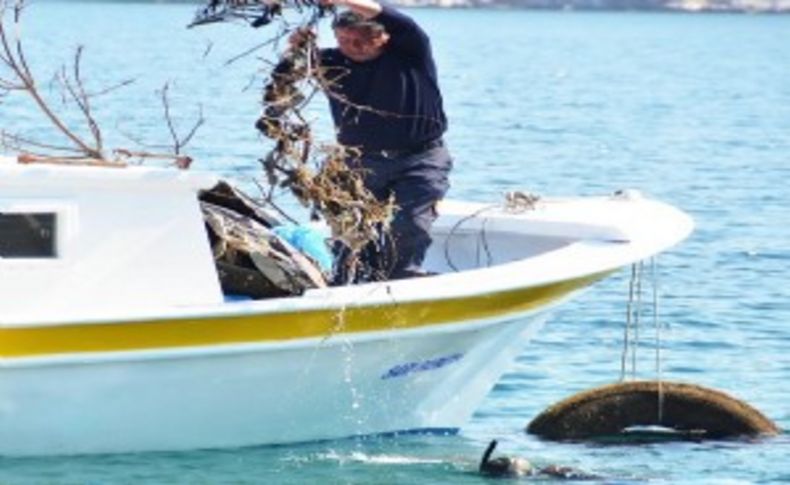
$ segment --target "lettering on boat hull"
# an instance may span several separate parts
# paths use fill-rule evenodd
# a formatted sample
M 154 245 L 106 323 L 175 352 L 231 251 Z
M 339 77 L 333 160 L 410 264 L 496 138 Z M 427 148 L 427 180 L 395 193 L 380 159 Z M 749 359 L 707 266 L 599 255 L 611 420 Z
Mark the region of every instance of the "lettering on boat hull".
M 436 370 L 458 361 L 463 357 L 463 353 L 457 353 L 449 355 L 417 362 L 411 362 L 397 365 L 391 368 L 381 376 L 381 380 L 404 377 L 410 374 L 427 371 Z

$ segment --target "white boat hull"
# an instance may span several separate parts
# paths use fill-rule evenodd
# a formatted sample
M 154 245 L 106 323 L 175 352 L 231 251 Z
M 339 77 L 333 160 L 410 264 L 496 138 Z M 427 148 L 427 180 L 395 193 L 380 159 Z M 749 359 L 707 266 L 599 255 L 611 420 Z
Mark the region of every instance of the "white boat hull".
M 78 454 L 191 449 L 286 443 L 405 431 L 453 431 L 463 426 L 501 374 L 544 321 L 545 311 L 515 318 L 442 326 L 426 330 L 401 331 L 397 336 L 385 333 L 283 344 L 234 346 L 197 350 L 135 352 L 106 356 L 94 353 L 77 359 L 50 358 L 5 365 L 0 382 L 0 455 Z
M 693 225 L 689 217 L 671 206 L 630 193 L 601 197 L 535 200 L 522 197 L 505 204 L 442 203 L 424 267 L 438 276 L 309 290 L 299 297 L 225 303 L 196 196 L 197 189 L 214 183 L 197 174 L 149 169 L 110 170 L 92 167 L 24 166 L 0 157 L 0 253 L 0 456 L 176 450 L 287 443 L 429 429 L 453 430 L 463 426 L 554 305 L 559 304 L 613 271 L 661 252 L 687 237 Z M 22 246 L 19 240 L 44 241 L 42 248 Z M 155 200 L 156 212 L 138 201 Z M 45 232 L 36 228 L 48 220 Z

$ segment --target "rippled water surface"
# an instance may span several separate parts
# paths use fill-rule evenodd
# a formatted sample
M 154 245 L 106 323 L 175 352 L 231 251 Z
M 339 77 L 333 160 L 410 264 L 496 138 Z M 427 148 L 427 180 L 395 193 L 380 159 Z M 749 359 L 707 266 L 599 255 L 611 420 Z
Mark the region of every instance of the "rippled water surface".
M 660 258 L 663 378 L 712 386 L 745 399 L 785 428 L 790 428 L 790 190 L 790 16 L 423 10 L 412 12 L 432 34 L 451 126 L 447 138 L 456 160 L 451 197 L 497 201 L 505 191 L 518 189 L 543 194 L 604 194 L 628 186 L 675 204 L 693 214 L 698 228 L 689 240 Z M 530 344 L 460 435 L 341 441 L 297 446 L 212 451 L 37 459 L 0 459 L 0 483 L 483 483 L 473 471 L 486 441 L 499 437 L 503 452 L 525 456 L 539 464 L 561 463 L 620 481 L 732 483 L 790 481 L 790 440 L 787 435 L 755 442 L 716 442 L 613 446 L 545 443 L 522 433 L 524 425 L 546 406 L 573 393 L 619 379 L 628 274 L 622 273 L 596 286 L 579 300 L 560 309 L 538 339 Z M 200 167 L 233 176 L 249 184 L 257 169 L 255 161 L 267 148 L 251 128 L 258 113 L 259 70 L 266 66 L 255 54 L 224 67 L 225 60 L 266 39 L 267 32 L 227 25 L 185 30 L 194 7 L 180 4 L 40 2 L 28 8 L 24 32 L 30 61 L 45 86 L 58 65 L 69 60 L 76 45 L 85 44 L 84 69 L 91 86 L 105 86 L 133 77 L 135 84 L 95 101 L 111 146 L 131 146 L 127 133 L 152 145 L 168 143 L 156 91 L 168 80 L 176 122 L 186 131 L 201 104 L 208 122 L 190 147 Z M 16 98 L 0 104 L 0 126 L 48 139 L 39 114 Z M 636 372 L 640 377 L 655 378 L 652 323 L 645 321 Z M 329 133 L 322 102 L 313 109 L 323 133 Z

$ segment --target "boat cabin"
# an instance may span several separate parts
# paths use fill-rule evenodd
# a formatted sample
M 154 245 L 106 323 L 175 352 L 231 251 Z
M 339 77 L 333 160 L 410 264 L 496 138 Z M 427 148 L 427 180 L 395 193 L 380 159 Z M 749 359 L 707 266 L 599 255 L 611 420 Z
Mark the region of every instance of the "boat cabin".
M 75 309 L 91 308 L 91 313 L 126 313 L 164 306 L 219 304 L 223 298 L 194 191 L 216 183 L 215 177 L 184 171 L 141 168 L 128 169 L 65 166 L 52 164 L 21 165 L 11 158 L 0 158 L 0 314 L 5 321 L 16 320 L 15 316 L 64 318 Z

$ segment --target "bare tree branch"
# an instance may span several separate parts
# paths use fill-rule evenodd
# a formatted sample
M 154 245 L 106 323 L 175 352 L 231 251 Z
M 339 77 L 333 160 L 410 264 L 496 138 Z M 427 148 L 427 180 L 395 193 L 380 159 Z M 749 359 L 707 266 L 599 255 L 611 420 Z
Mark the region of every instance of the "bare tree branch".
M 204 59 L 208 57 L 213 48 L 213 42 L 209 41 L 208 41 L 205 49 L 204 50 L 202 57 Z
M 78 107 L 84 118 L 92 135 L 96 151 L 100 153 L 103 147 L 101 131 L 92 113 L 90 98 L 86 91 L 81 74 L 81 63 L 84 50 L 84 46 L 78 46 L 76 50 L 72 68 L 72 78 L 69 79 L 65 66 L 61 72 L 61 81 L 72 99 Z
M 125 149 L 115 149 L 113 152 L 118 160 L 127 160 L 130 158 L 136 158 L 140 162 L 144 159 L 157 159 L 172 160 L 174 165 L 181 169 L 188 169 L 192 162 L 192 158 L 187 156 L 169 153 L 159 153 L 144 151 L 133 151 Z
M 40 110 L 59 132 L 66 137 L 87 156 L 91 158 L 102 159 L 101 146 L 92 146 L 79 137 L 63 123 L 50 107 L 39 91 L 25 55 L 21 39 L 17 36 L 11 42 L 6 25 L 6 17 L 11 0 L 1 0 L 0 7 L 0 45 L 2 49 L 0 59 L 11 71 L 17 81 L 11 81 L 3 78 L 3 85 L 11 85 L 18 89 L 26 91 Z M 13 21 L 18 31 L 22 12 L 25 6 L 25 0 L 15 0 L 13 10 Z
M 91 166 L 119 168 L 123 168 L 127 166 L 124 162 L 101 160 L 88 157 L 54 157 L 47 155 L 40 155 L 28 153 L 22 153 L 17 158 L 18 162 L 22 164 L 35 164 L 39 163 L 46 164 L 74 165 Z
M 176 131 L 173 122 L 170 112 L 169 100 L 168 98 L 169 84 L 167 81 L 160 92 L 166 124 L 174 144 L 174 150 L 177 155 L 180 151 L 179 139 Z
M 93 98 L 100 97 L 133 84 L 137 80 L 133 79 L 126 79 L 128 80 L 121 81 L 114 85 L 109 86 L 98 91 L 90 93 L 86 96 Z
M 180 144 L 182 148 L 188 144 L 192 139 L 199 129 L 205 122 L 203 114 L 203 106 L 199 104 L 198 108 L 199 112 L 199 116 L 192 128 L 182 140 Z
M 267 46 L 277 42 L 278 38 L 275 37 L 264 42 L 256 45 L 230 58 L 223 63 L 223 67 L 229 66 L 235 62 L 257 51 Z
M 21 136 L 22 135 L 8 133 L 4 131 L 0 131 L 0 141 L 4 147 L 15 150 L 22 151 L 27 151 L 31 147 L 39 148 L 47 150 L 68 153 L 81 153 L 81 151 L 74 148 L 43 143 Z
M 70 161 L 95 160 L 108 163 L 104 151 L 104 143 L 102 129 L 94 116 L 93 105 L 94 99 L 131 84 L 135 80 L 127 80 L 92 92 L 88 90 L 83 73 L 83 58 L 85 50 L 83 46 L 77 47 L 71 67 L 63 66 L 55 73 L 51 86 L 57 85 L 63 107 L 75 106 L 90 136 L 87 140 L 66 124 L 52 108 L 41 92 L 27 61 L 23 44 L 19 35 L 22 13 L 27 4 L 25 0 L 0 0 L 0 67 L 5 66 L 11 75 L 6 76 L 0 75 L 0 99 L 12 91 L 24 91 L 29 95 L 35 105 L 55 129 L 72 143 L 71 147 L 39 142 L 17 134 L 11 134 L 5 131 L 0 132 L 0 140 L 5 147 L 28 153 L 38 162 L 57 158 Z M 148 150 L 114 149 L 111 154 L 117 159 L 138 158 L 172 159 L 179 168 L 187 168 L 192 162 L 191 158 L 182 154 L 182 150 L 193 138 L 205 121 L 202 106 L 200 106 L 198 119 L 184 137 L 179 137 L 171 115 L 168 97 L 169 84 L 162 89 L 162 101 L 164 106 L 167 128 L 172 139 L 174 154 Z M 41 155 L 31 153 L 38 150 L 78 155 L 82 157 Z M 11 34 L 11 26 L 15 27 L 16 35 Z
M 166 123 L 173 142 L 174 153 L 179 156 L 183 147 L 189 143 L 199 129 L 205 122 L 203 115 L 203 106 L 199 105 L 199 113 L 198 118 L 186 136 L 182 138 L 178 135 L 170 110 L 170 104 L 168 95 L 170 84 L 166 82 L 160 92 L 164 113 Z

